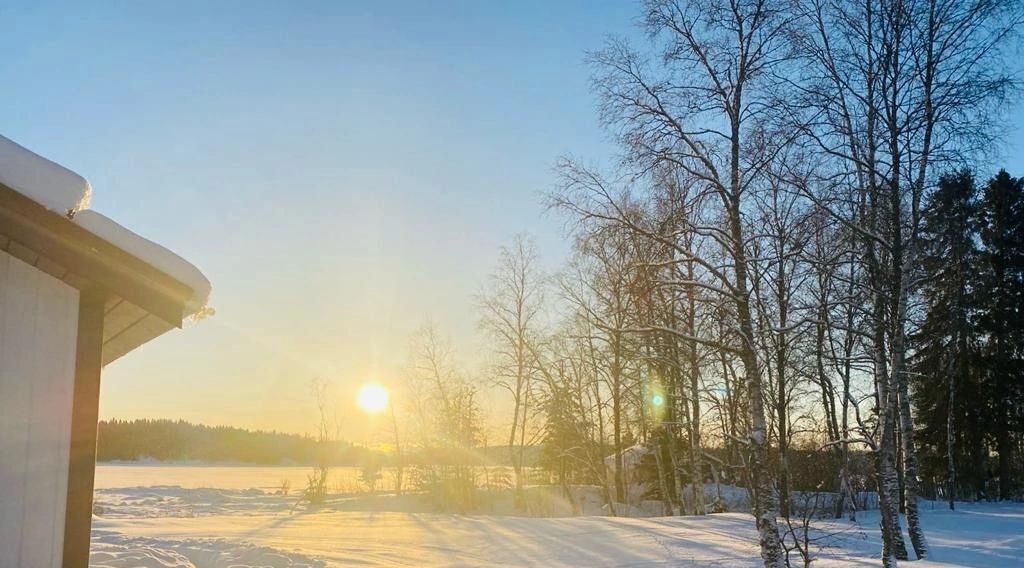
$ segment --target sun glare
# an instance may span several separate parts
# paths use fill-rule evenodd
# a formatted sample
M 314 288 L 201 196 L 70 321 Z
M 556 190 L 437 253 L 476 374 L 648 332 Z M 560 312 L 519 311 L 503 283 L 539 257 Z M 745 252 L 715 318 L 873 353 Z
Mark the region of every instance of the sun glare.
M 389 395 L 386 389 L 381 385 L 374 383 L 370 383 L 363 386 L 358 393 L 357 402 L 359 407 L 365 411 L 371 413 L 379 413 L 387 407 Z

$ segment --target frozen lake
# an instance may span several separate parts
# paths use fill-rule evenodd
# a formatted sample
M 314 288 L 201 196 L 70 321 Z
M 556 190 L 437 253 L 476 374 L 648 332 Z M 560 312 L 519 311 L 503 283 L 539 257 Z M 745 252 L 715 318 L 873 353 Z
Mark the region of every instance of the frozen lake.
M 248 489 L 253 488 L 269 491 L 278 490 L 286 480 L 294 491 L 306 486 L 308 474 L 313 470 L 308 466 L 274 466 L 162 464 L 99 464 L 96 468 L 95 488 L 103 489 L 131 487 L 178 486 L 185 488 Z M 334 492 L 353 492 L 360 489 L 360 467 L 335 467 L 330 469 L 327 486 Z M 391 488 L 392 479 L 385 467 L 379 488 Z
M 127 463 L 123 464 L 101 463 L 96 466 L 95 488 L 102 489 L 131 487 L 178 486 L 185 488 L 209 488 L 239 490 L 257 488 L 266 491 L 276 491 L 287 480 L 292 490 L 299 490 L 307 485 L 307 476 L 313 469 L 308 466 L 271 466 L 144 463 Z M 328 489 L 334 493 L 351 493 L 365 490 L 360 481 L 361 467 L 331 467 L 328 478 Z M 484 485 L 495 480 L 497 471 L 511 476 L 510 468 L 495 466 L 486 468 L 487 476 L 483 467 L 477 468 L 479 485 Z M 392 468 L 383 468 L 377 488 L 383 490 L 393 489 L 394 480 Z M 406 468 L 404 485 L 408 488 L 413 476 L 413 468 Z

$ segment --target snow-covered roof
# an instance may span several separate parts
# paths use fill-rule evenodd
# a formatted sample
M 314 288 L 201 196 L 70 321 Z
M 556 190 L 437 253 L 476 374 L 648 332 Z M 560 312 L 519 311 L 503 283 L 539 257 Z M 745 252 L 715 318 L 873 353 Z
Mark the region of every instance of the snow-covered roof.
M 86 230 L 138 258 L 157 269 L 173 277 L 193 290 L 193 295 L 186 307 L 189 315 L 193 314 L 205 307 L 212 289 L 210 282 L 199 269 L 181 257 L 165 248 L 132 232 L 109 218 L 95 211 L 87 209 L 79 211 L 72 220 Z
M 25 148 L 5 137 L 0 136 L 0 182 L 39 203 L 50 210 L 70 216 L 89 206 L 92 190 L 87 180 L 74 172 Z
M 632 467 L 641 463 L 643 456 L 650 454 L 654 450 L 641 444 L 633 444 L 635 445 L 623 449 L 622 452 L 624 467 Z M 614 453 L 604 458 L 604 464 L 614 467 L 616 460 L 616 455 Z
M 92 189 L 88 181 L 80 175 L 19 145 L 6 137 L 0 136 L 0 183 L 31 199 L 48 209 L 70 219 L 77 225 L 103 240 L 144 262 L 190 288 L 193 293 L 186 305 L 185 317 L 198 313 L 206 306 L 211 292 L 211 284 L 199 269 L 175 253 L 138 235 L 105 216 L 89 209 Z

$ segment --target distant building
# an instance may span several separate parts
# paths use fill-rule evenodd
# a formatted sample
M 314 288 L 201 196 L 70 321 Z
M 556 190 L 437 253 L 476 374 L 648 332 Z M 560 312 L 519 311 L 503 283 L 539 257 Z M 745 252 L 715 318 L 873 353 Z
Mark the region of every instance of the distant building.
M 623 479 L 628 483 L 635 483 L 639 481 L 641 477 L 639 469 L 645 456 L 653 453 L 651 449 L 641 444 L 636 444 L 622 450 L 623 466 Z M 604 458 L 604 462 L 608 475 L 609 483 L 614 486 L 614 479 L 616 467 L 616 454 L 612 454 Z
M 211 285 L 196 268 L 176 255 L 88 209 L 90 186 L 82 177 L 0 136 L 0 457 L 0 566 L 86 568 L 89 552 L 101 367 L 173 328 L 181 327 L 183 319 L 204 311 Z

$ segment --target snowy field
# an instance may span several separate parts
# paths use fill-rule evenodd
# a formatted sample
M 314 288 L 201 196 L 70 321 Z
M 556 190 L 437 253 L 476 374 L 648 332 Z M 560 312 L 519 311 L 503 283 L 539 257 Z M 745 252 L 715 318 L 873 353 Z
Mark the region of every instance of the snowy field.
M 317 512 L 294 506 L 295 496 L 281 496 L 260 488 L 212 487 L 202 489 L 131 484 L 113 488 L 98 474 L 97 515 L 94 520 L 92 566 L 118 567 L 365 566 L 738 566 L 757 566 L 759 558 L 751 517 L 739 512 L 702 517 L 622 518 L 603 517 L 531 518 L 504 516 L 468 516 L 408 511 L 415 498 L 387 502 L 405 512 L 342 509 L 372 509 L 367 503 L 337 500 Z M 956 513 L 925 503 L 924 519 L 934 560 L 912 564 L 919 567 L 956 566 L 1024 566 L 1024 504 L 963 504 Z M 877 566 L 877 513 L 864 512 L 858 524 L 845 521 L 820 521 L 815 527 L 817 566 Z M 180 468 L 165 475 L 182 475 Z

